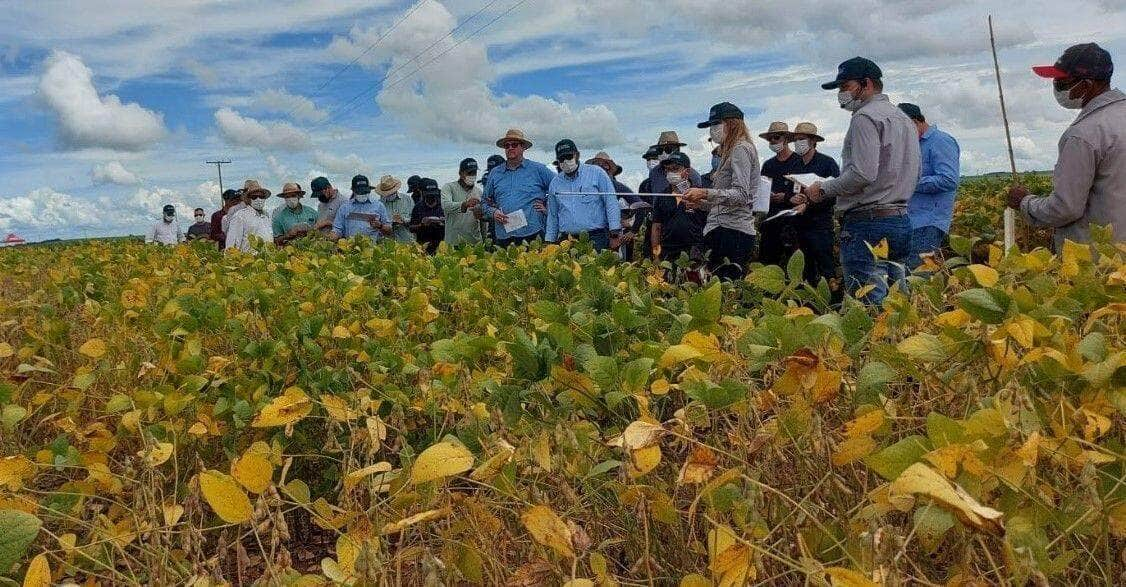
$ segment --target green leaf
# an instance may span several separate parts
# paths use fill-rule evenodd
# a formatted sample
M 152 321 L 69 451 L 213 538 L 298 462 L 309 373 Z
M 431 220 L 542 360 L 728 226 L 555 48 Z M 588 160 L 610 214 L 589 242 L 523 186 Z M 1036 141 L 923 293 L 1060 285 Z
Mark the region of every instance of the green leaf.
M 589 478 L 604 474 L 612 470 L 621 466 L 621 461 L 613 460 L 607 460 L 593 466 L 586 475 L 586 478 Z
M 14 396 L 14 388 L 11 384 L 4 382 L 0 382 L 0 404 L 4 404 L 10 402 L 12 397 Z
M 940 338 L 932 334 L 923 333 L 912 336 L 898 343 L 896 347 L 899 352 L 904 354 L 913 359 L 928 362 L 939 362 L 944 360 L 947 355 L 944 343 Z
M 2 425 L 5 431 L 13 431 L 17 423 L 27 416 L 28 411 L 20 405 L 5 405 L 0 412 L 0 425 Z
M 988 289 L 977 288 L 960 292 L 956 297 L 959 307 L 974 317 L 988 324 L 997 324 L 1003 321 L 1007 313 L 1010 301 L 1007 295 L 999 291 Z
M 711 324 L 717 321 L 721 315 L 722 289 L 720 282 L 715 282 L 708 288 L 693 295 L 688 301 L 688 310 L 693 318 L 693 325 Z
M 858 395 L 865 396 L 882 393 L 887 389 L 887 384 L 895 379 L 897 375 L 896 371 L 885 363 L 876 361 L 867 364 L 859 372 L 856 383 L 856 390 Z
M 864 458 L 864 462 L 879 475 L 890 482 L 895 479 L 911 465 L 920 461 L 925 454 L 931 450 L 925 437 L 917 435 L 911 435 L 879 451 Z
M 934 504 L 928 504 L 916 510 L 913 517 L 917 534 L 924 549 L 927 553 L 932 553 L 939 547 L 946 532 L 950 530 L 955 524 L 955 519 L 952 514 Z
M 19 510 L 3 509 L 0 513 L 0 573 L 5 573 L 18 561 L 22 558 L 27 548 L 36 537 L 42 524 L 41 520 L 35 516 Z
M 949 243 L 951 247 L 958 255 L 969 259 L 972 255 L 972 248 L 975 241 L 976 240 L 952 234 L 949 237 Z
M 1099 362 L 1104 361 L 1107 357 L 1107 343 L 1106 336 L 1100 332 L 1092 332 L 1083 338 L 1077 346 L 1077 351 L 1087 360 L 1093 362 Z
M 650 358 L 641 358 L 630 362 L 622 369 L 622 382 L 626 392 L 633 394 L 642 392 L 648 383 L 649 377 L 655 361 Z
M 959 444 L 966 441 L 966 432 L 963 424 L 947 416 L 934 412 L 928 414 L 926 423 L 927 431 L 927 435 L 932 444 L 937 448 L 953 444 Z
M 685 393 L 689 398 L 700 402 L 712 409 L 721 409 L 744 399 L 748 391 L 745 385 L 737 381 L 729 379 L 717 385 L 709 381 L 694 381 L 683 385 Z
M 515 378 L 531 381 L 538 381 L 544 378 L 547 370 L 536 348 L 526 336 L 521 333 L 517 336 L 515 341 L 506 343 L 505 348 L 511 356 L 513 361 L 513 374 Z
M 760 267 L 754 269 L 746 279 L 752 285 L 769 293 L 776 294 L 782 292 L 786 286 L 786 277 L 782 268 L 774 265 L 768 265 Z
M 805 264 L 803 251 L 799 250 L 792 254 L 787 264 L 786 271 L 791 282 L 797 282 L 803 279 L 803 273 Z
M 618 387 L 618 366 L 617 362 L 613 357 L 601 356 L 596 356 L 587 360 L 583 365 L 584 369 L 594 382 L 597 383 L 604 393 L 614 390 Z

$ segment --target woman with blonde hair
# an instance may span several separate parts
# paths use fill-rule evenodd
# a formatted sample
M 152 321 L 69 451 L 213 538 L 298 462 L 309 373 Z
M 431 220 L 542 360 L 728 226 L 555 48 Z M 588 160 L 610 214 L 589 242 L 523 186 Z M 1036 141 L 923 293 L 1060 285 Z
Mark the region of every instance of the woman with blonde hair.
M 705 244 L 709 251 L 709 270 L 723 281 L 742 279 L 755 244 L 755 228 L 751 202 L 760 185 L 760 168 L 758 154 L 745 124 L 743 112 L 733 104 L 724 102 L 712 107 L 707 121 L 698 124 L 698 128 L 709 128 L 710 140 L 718 146 L 719 164 L 713 175 L 713 188 L 691 188 L 685 192 L 684 198 L 688 205 L 708 210 L 708 219 L 704 230 Z

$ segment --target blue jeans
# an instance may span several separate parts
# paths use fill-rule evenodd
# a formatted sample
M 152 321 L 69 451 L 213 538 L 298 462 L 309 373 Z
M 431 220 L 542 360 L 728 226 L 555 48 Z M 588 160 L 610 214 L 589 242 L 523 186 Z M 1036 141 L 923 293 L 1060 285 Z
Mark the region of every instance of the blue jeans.
M 905 215 L 893 217 L 857 220 L 843 219 L 841 225 L 840 241 L 841 261 L 844 275 L 845 293 L 855 295 L 860 288 L 870 285 L 875 288 L 858 299 L 869 305 L 878 305 L 882 303 L 892 283 L 903 283 L 905 279 L 905 264 L 910 253 L 911 230 L 909 218 Z M 887 260 L 877 260 L 867 245 L 876 246 L 885 238 L 889 246 Z
M 941 250 L 945 243 L 947 236 L 946 232 L 934 226 L 924 226 L 913 229 L 911 236 L 911 249 L 908 268 L 914 270 L 922 264 L 921 255 L 931 253 L 940 254 Z

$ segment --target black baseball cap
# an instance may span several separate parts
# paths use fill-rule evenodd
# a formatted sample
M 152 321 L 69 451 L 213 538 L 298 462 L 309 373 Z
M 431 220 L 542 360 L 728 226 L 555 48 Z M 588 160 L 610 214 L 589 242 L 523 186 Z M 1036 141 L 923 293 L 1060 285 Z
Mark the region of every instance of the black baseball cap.
M 647 150 L 642 156 L 643 160 L 649 160 L 658 159 L 660 154 L 659 150 L 654 146 L 650 146 Z
M 440 189 L 436 180 L 429 178 L 420 178 L 418 182 L 418 190 L 424 195 L 440 195 Z
M 352 192 L 355 194 L 367 194 L 371 192 L 371 187 L 368 178 L 363 175 L 357 175 L 352 178 L 351 185 Z
M 834 81 L 822 84 L 821 87 L 826 90 L 838 89 L 844 81 L 856 81 L 865 79 L 882 80 L 882 71 L 877 64 L 868 59 L 859 56 L 846 60 L 839 65 L 837 75 Z
M 417 175 L 413 175 L 408 178 L 407 183 L 407 187 L 409 192 L 413 192 L 417 189 L 422 178 Z
M 663 168 L 672 164 L 676 164 L 686 168 L 691 168 L 690 158 L 684 153 L 679 151 L 670 154 L 661 164 Z
M 1053 66 L 1037 66 L 1032 68 L 1034 73 L 1041 77 L 1058 80 L 1071 78 L 1101 81 L 1110 80 L 1113 74 L 1113 64 L 1110 54 L 1096 43 L 1088 43 L 1070 46 Z
M 729 102 L 723 102 L 713 106 L 709 112 L 708 120 L 697 124 L 697 128 L 707 128 L 718 124 L 725 119 L 735 118 L 740 120 L 744 119 L 744 113 L 736 106 Z
M 325 190 L 332 186 L 331 185 L 328 179 L 324 177 L 318 177 L 311 181 L 310 187 L 311 193 L 314 195 L 321 193 Z
M 491 155 L 487 160 L 487 164 L 486 166 L 487 170 L 491 170 L 497 166 L 505 163 L 505 158 L 500 155 Z
M 577 147 L 573 141 L 569 139 L 562 139 L 555 146 L 555 153 L 558 161 L 578 155 L 578 151 Z
M 919 106 L 909 103 L 898 103 L 898 108 L 906 114 L 910 118 L 914 120 L 924 120 L 924 117 Z
M 240 199 L 241 195 L 238 190 L 228 189 L 223 192 L 222 197 L 223 201 L 228 201 L 236 199 Z
M 175 213 L 175 208 L 172 204 L 167 204 L 163 206 L 163 213 L 166 214 L 170 214 L 174 215 Z
M 472 172 L 474 173 L 478 171 L 478 164 L 476 160 L 472 158 L 466 158 L 461 161 L 459 165 L 459 172 Z

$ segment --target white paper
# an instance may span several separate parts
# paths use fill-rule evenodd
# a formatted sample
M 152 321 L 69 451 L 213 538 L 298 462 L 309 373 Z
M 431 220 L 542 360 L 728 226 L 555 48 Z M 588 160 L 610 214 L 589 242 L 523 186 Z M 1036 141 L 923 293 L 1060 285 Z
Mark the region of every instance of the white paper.
M 816 182 L 823 181 L 823 178 L 813 173 L 807 173 L 803 174 L 794 174 L 786 175 L 785 177 L 793 181 L 797 184 L 803 187 L 806 187 Z
M 770 178 L 760 176 L 760 185 L 753 197 L 752 204 L 752 212 L 769 212 L 772 183 Z
M 506 214 L 507 218 L 507 222 L 503 225 L 506 232 L 510 232 L 515 231 L 527 226 L 528 224 L 526 216 L 523 210 L 521 209 Z
M 796 210 L 791 208 L 782 211 L 764 220 L 763 222 L 769 222 L 776 219 L 797 215 L 798 213 Z

